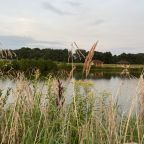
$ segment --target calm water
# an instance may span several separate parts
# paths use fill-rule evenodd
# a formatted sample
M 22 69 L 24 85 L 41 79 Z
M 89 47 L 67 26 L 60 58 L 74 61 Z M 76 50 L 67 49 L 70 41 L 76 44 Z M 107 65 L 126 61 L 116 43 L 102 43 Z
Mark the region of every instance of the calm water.
M 98 95 L 103 92 L 106 91 L 106 92 L 111 94 L 115 101 L 116 100 L 117 100 L 119 105 L 121 106 L 123 110 L 127 110 L 130 107 L 132 99 L 137 95 L 136 89 L 137 89 L 138 82 L 139 80 L 135 78 L 131 79 L 126 78 L 122 79 L 118 77 L 112 77 L 109 79 L 103 79 L 105 78 L 99 79 L 91 79 L 92 82 L 93 80 L 94 85 L 94 89 L 97 95 Z M 15 87 L 15 83 L 14 81 L 9 79 L 4 79 L 6 80 L 0 80 L 0 88 L 2 89 L 6 89 L 10 88 Z M 63 81 L 63 85 L 68 88 L 67 89 L 66 94 L 67 92 L 68 99 L 70 99 L 72 95 L 72 84 L 70 83 L 68 84 L 67 82 Z M 40 82 L 39 86 L 41 90 L 42 88 L 43 90 L 44 93 L 46 89 L 47 88 L 43 87 L 44 82 Z M 12 98 L 10 98 L 9 101 L 12 101 Z
M 91 80 L 94 84 L 94 89 L 97 96 L 100 96 L 104 92 L 108 93 L 111 97 L 112 95 L 113 100 L 118 102 L 118 104 L 123 112 L 129 110 L 132 104 L 132 102 L 137 96 L 138 91 L 137 90 L 139 79 L 133 78 L 134 79 L 123 78 L 123 79 L 119 77 L 112 77 L 109 79 L 103 79 L 105 78 L 99 79 L 91 79 Z M 67 90 L 70 94 L 67 96 L 69 97 L 73 96 L 72 95 L 71 85 L 66 86 L 69 88 Z

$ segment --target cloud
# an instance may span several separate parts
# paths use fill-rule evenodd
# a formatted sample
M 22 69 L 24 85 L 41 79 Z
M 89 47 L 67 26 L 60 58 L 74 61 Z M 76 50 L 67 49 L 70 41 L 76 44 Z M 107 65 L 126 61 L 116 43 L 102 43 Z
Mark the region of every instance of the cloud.
M 29 37 L 15 36 L 0 36 L 0 42 L 2 43 L 1 46 L 3 48 L 8 48 L 6 49 L 12 48 L 16 48 L 20 46 L 25 46 L 25 45 L 34 41 L 33 39 Z
M 57 41 L 36 41 L 35 39 L 34 43 L 41 43 L 45 44 L 58 45 L 62 45 L 64 43 Z
M 66 3 L 73 7 L 79 7 L 83 4 L 77 2 L 67 1 Z
M 44 41 L 34 40 L 33 42 L 28 45 L 31 47 L 32 47 L 47 48 L 45 47 L 53 48 L 63 48 L 61 49 L 65 48 L 65 46 L 64 42 L 56 41 Z
M 0 36 L 0 48 L 5 49 L 14 49 L 22 47 L 38 47 L 42 48 L 46 47 L 57 48 L 64 48 L 65 46 L 64 42 L 56 41 L 44 41 L 36 40 L 30 37 L 18 36 Z
M 110 51 L 114 54 L 119 55 L 117 54 L 128 53 L 137 54 L 138 53 L 142 53 L 143 49 L 144 51 L 144 47 L 142 48 L 138 48 L 130 47 L 124 48 L 125 47 L 121 48 L 112 48 L 108 50 Z
M 105 24 L 104 23 L 107 21 L 103 19 L 102 19 L 99 19 L 95 20 L 95 21 L 90 24 L 94 26 Z
M 53 12 L 59 15 L 72 15 L 72 13 L 64 11 L 56 7 L 48 2 L 43 2 L 42 4 L 43 8 L 44 8 Z

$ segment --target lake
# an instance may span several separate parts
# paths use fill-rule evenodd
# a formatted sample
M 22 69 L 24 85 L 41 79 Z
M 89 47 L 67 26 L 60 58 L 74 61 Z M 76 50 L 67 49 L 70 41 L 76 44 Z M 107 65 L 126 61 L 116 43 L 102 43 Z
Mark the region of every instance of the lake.
M 116 77 L 112 77 L 109 79 L 102 78 L 98 79 L 88 79 L 94 83 L 94 90 L 97 96 L 104 92 L 108 93 L 112 96 L 114 100 L 118 102 L 118 104 L 123 111 L 127 111 L 131 105 L 133 98 L 137 96 L 137 88 L 139 80 L 136 78 L 124 78 Z M 0 83 L 0 88 L 3 89 L 14 88 L 15 86 L 15 82 L 14 80 L 6 79 L 2 80 L 1 78 Z M 68 101 L 72 96 L 73 91 L 72 88 L 72 83 L 68 83 L 68 82 L 63 80 L 63 83 L 64 87 L 67 87 L 66 94 Z M 39 82 L 39 89 L 43 91 L 44 94 L 46 91 L 46 86 L 44 81 L 40 81 L 42 82 Z M 12 98 L 9 98 L 9 102 L 13 101 L 12 100 Z M 86 80 L 85 80 L 83 81 L 88 81 Z

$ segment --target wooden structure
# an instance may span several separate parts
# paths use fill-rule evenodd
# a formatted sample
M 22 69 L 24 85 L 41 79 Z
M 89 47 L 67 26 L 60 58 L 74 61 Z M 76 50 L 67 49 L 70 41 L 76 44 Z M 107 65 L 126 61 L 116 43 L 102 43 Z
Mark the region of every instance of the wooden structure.
M 118 65 L 118 66 L 126 68 L 129 68 L 130 67 L 130 63 L 129 62 L 125 60 L 122 60 L 117 63 Z
M 103 66 L 104 62 L 100 60 L 94 60 L 92 61 L 95 66 L 99 67 L 100 65 L 100 67 Z

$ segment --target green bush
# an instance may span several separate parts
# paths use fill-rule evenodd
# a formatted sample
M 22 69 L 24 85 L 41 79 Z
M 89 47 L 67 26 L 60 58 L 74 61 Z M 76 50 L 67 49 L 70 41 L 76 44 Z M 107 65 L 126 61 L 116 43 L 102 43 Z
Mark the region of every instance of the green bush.
M 48 60 L 26 60 L 22 59 L 24 60 L 19 60 L 15 61 L 17 60 L 12 61 L 12 66 L 15 70 L 26 71 L 31 71 L 35 69 L 39 69 L 41 73 L 55 71 L 53 70 L 57 70 L 57 67 L 56 63 L 53 62 Z

